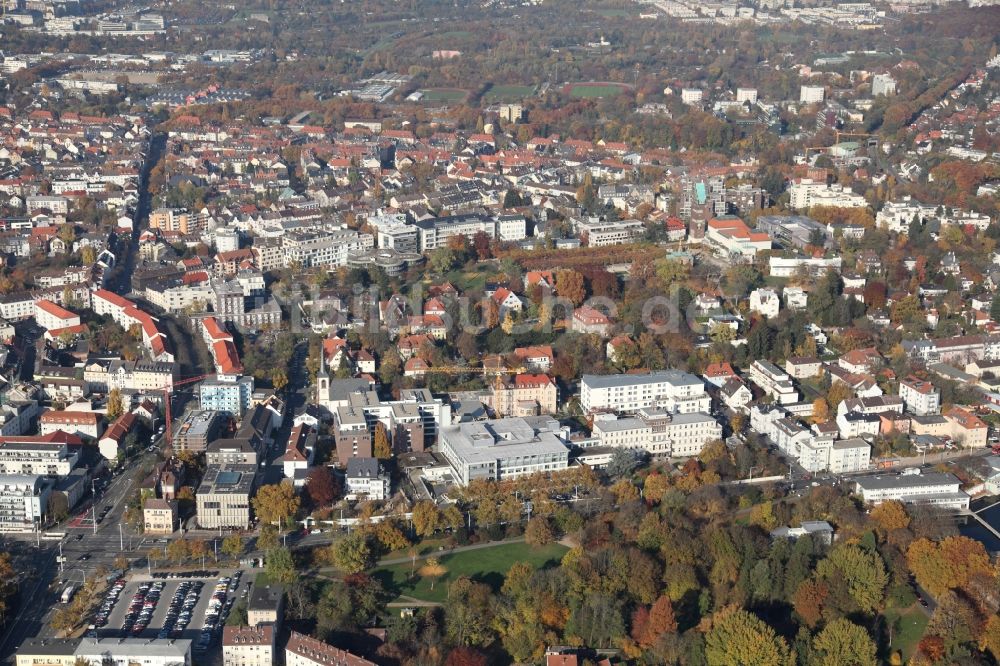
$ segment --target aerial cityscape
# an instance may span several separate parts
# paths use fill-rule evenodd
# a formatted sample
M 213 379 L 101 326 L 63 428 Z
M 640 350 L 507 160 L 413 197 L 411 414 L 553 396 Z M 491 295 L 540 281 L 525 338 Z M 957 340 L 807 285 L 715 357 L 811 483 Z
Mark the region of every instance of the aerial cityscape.
M 0 0 L 0 663 L 15 666 L 1000 666 L 1000 5 L 992 0 L 856 2 L 832 0 L 290 0 L 208 1 Z

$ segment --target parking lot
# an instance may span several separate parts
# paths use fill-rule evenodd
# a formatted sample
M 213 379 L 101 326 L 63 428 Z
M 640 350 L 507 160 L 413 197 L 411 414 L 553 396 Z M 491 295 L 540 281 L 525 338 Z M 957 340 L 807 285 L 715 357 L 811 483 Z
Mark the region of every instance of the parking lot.
M 94 628 L 99 637 L 182 638 L 193 640 L 194 646 L 207 642 L 203 637 L 207 617 L 211 638 L 205 646 L 217 643 L 227 614 L 244 593 L 249 594 L 250 575 L 234 580 L 232 572 L 222 572 L 218 576 L 206 577 L 152 578 L 148 576 L 137 576 L 126 582 L 103 625 Z

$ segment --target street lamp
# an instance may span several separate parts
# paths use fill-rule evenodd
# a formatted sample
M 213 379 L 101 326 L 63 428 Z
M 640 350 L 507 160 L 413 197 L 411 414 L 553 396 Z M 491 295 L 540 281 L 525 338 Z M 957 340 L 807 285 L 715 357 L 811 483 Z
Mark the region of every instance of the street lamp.
M 749 476 L 748 483 L 752 483 L 754 470 L 763 471 L 764 467 L 762 466 L 752 466 L 749 471 Z

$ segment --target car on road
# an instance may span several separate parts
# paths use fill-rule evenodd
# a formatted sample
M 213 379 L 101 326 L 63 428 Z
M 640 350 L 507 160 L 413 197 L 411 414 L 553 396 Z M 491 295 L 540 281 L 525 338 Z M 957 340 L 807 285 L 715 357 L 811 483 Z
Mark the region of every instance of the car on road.
M 82 533 L 78 533 L 75 537 L 75 538 L 77 541 L 82 540 L 84 536 Z
M 91 555 L 86 553 L 81 555 L 76 559 L 79 561 L 86 561 L 90 559 Z

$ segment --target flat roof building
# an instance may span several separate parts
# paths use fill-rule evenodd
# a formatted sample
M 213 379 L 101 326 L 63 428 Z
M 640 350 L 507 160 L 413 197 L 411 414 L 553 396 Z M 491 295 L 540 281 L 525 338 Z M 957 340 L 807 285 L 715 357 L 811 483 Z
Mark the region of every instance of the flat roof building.
M 188 413 L 180 426 L 174 429 L 173 443 L 175 451 L 186 451 L 201 452 L 205 451 L 209 443 L 215 440 L 219 435 L 222 429 L 223 422 L 222 413 L 215 411 L 197 410 Z
M 214 465 L 208 466 L 196 493 L 198 526 L 205 529 L 228 528 L 246 529 L 250 522 L 250 501 L 256 490 L 256 465 L 234 464 L 230 465 Z
M 951 473 L 917 473 L 915 474 L 884 475 L 856 478 L 856 489 L 866 503 L 877 504 L 890 500 L 897 500 L 907 504 L 924 504 L 949 509 L 969 509 L 970 496 L 960 489 L 960 480 Z
M 558 422 L 553 420 L 533 425 L 523 418 L 508 418 L 489 421 L 466 423 L 441 428 L 438 446 L 439 450 L 452 467 L 460 484 L 465 485 L 475 479 L 493 479 L 512 478 L 535 473 L 566 469 L 568 465 L 569 450 L 556 433 L 560 431 Z

